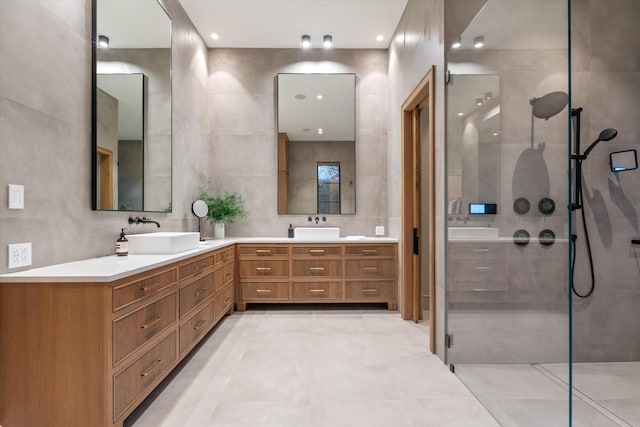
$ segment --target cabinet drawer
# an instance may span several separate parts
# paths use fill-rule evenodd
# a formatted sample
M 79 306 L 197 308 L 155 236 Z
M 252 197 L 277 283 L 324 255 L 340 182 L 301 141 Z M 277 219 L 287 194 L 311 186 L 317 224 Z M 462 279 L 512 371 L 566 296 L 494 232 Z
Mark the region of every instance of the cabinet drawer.
M 285 282 L 259 283 L 253 282 L 245 282 L 240 285 L 241 293 L 241 299 L 245 301 L 255 300 L 263 300 L 280 301 L 289 299 L 289 284 Z
M 212 301 L 198 312 L 180 327 L 179 339 L 180 343 L 180 356 L 188 349 L 203 335 L 211 328 L 215 320 L 214 301 Z
M 265 277 L 288 278 L 288 260 L 264 260 L 243 260 L 239 261 L 239 270 L 240 278 L 255 277 Z
M 229 309 L 233 304 L 233 286 L 228 286 L 215 300 L 215 308 L 216 320 L 222 317 Z
M 171 269 L 147 278 L 113 288 L 113 311 L 116 311 L 126 306 L 150 296 L 176 283 L 176 269 Z
M 113 328 L 113 361 L 114 365 L 121 361 L 123 358 L 148 341 L 176 321 L 176 291 L 155 302 L 141 308 L 115 321 Z
M 292 263 L 292 277 L 342 277 L 342 260 L 325 260 L 319 259 L 317 260 L 294 260 Z
M 395 249 L 394 245 L 356 245 L 346 244 L 345 247 L 345 255 L 350 256 L 373 256 L 392 257 L 395 253 Z
M 343 286 L 342 282 L 308 282 L 304 283 L 292 283 L 292 300 L 306 300 L 310 299 L 317 300 L 342 300 L 344 292 L 343 291 L 344 286 Z
M 185 264 L 180 266 L 180 280 L 184 280 L 184 279 L 199 273 L 208 268 L 214 265 L 214 258 L 213 254 L 208 256 Z
M 223 287 L 233 281 L 234 275 L 235 263 L 231 263 L 225 265 L 221 268 L 215 271 L 214 276 L 214 292 L 216 292 Z
M 386 300 L 395 298 L 396 292 L 396 286 L 394 281 L 371 281 L 367 282 L 345 282 L 346 299 L 362 300 L 365 299 Z
M 138 359 L 128 367 L 114 376 L 113 381 L 113 414 L 114 420 L 120 416 L 134 400 L 144 393 L 156 380 L 163 376 L 166 370 L 172 366 L 177 359 L 176 348 L 176 332 L 174 331 Z
M 371 260 L 346 260 L 346 277 L 384 277 L 395 278 L 395 260 L 379 259 Z
M 214 261 L 216 265 L 223 263 L 226 263 L 234 260 L 235 256 L 235 251 L 233 247 L 232 248 L 226 249 L 215 253 L 214 256 Z
M 294 246 L 291 248 L 292 252 L 292 256 L 296 257 L 299 256 L 311 256 L 315 257 L 330 256 L 342 256 L 342 248 L 339 246 Z
M 191 310 L 214 293 L 214 273 L 212 272 L 205 276 L 180 289 L 180 319 Z
M 239 245 L 237 249 L 240 257 L 253 256 L 262 256 L 266 257 L 277 256 L 288 256 L 289 252 L 288 246 L 270 246 L 262 245 L 258 246 L 248 245 Z

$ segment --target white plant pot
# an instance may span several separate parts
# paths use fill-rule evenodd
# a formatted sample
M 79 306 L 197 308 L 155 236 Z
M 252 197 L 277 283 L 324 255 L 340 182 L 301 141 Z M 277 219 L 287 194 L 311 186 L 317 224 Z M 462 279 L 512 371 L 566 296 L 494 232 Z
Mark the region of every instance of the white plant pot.
M 214 239 L 219 240 L 224 240 L 225 236 L 225 224 L 223 223 L 215 223 L 214 228 Z

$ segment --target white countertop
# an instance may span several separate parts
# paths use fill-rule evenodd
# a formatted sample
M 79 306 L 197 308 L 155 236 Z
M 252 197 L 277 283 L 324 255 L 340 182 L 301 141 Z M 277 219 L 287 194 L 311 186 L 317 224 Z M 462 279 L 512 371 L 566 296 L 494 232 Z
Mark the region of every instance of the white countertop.
M 345 238 L 326 240 L 314 240 L 283 238 L 231 238 L 223 240 L 207 240 L 197 249 L 169 255 L 137 255 L 119 256 L 113 255 L 36 268 L 0 275 L 0 283 L 73 282 L 110 282 L 139 273 L 176 262 L 197 255 L 202 254 L 238 243 L 301 243 L 305 244 L 312 243 L 318 244 L 335 243 L 397 243 L 397 239 L 387 238 L 361 238 L 357 239 Z

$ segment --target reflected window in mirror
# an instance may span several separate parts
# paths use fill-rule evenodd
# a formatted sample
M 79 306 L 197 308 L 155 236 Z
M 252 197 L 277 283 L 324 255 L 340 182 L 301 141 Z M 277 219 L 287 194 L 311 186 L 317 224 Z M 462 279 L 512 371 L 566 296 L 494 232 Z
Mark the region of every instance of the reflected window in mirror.
M 165 10 L 157 0 L 119 1 L 110 0 L 93 0 L 93 35 L 93 105 L 92 208 L 99 210 L 114 210 L 171 212 L 171 21 Z M 101 47 L 97 40 L 108 39 L 108 47 Z
M 318 163 L 317 170 L 317 213 L 322 214 L 341 214 L 340 203 L 341 199 L 340 184 L 340 163 Z
M 277 74 L 278 112 L 278 214 L 284 214 L 355 214 L 355 74 Z M 335 183 L 321 183 L 320 177 L 326 175 L 320 168 L 321 165 L 331 171 L 331 165 L 339 165 L 339 182 Z

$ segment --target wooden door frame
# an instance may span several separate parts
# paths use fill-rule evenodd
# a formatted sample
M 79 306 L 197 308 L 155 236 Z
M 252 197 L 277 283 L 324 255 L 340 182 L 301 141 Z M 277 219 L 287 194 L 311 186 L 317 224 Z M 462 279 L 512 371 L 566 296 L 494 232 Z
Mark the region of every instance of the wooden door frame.
M 98 146 L 96 149 L 97 162 L 99 166 L 99 175 L 97 184 L 100 188 L 100 199 L 98 208 L 101 210 L 110 210 L 114 209 L 113 204 L 113 151 Z
M 420 258 L 413 255 L 413 227 L 419 225 L 420 210 L 424 202 L 420 202 L 420 182 L 414 182 L 414 174 L 420 174 L 420 133 L 419 118 L 421 109 L 427 109 L 429 117 L 428 142 L 427 141 L 428 159 L 427 171 L 428 175 L 428 201 L 427 199 L 428 224 L 417 227 L 420 231 L 426 226 L 429 238 L 428 251 L 428 268 L 427 277 L 429 297 L 429 328 L 430 332 L 429 345 L 430 350 L 433 354 L 435 350 L 435 93 L 434 77 L 436 72 L 433 65 L 402 105 L 402 267 L 401 275 L 402 287 L 402 319 L 419 321 L 423 313 L 420 308 L 421 270 Z M 417 214 L 417 224 L 415 219 Z

